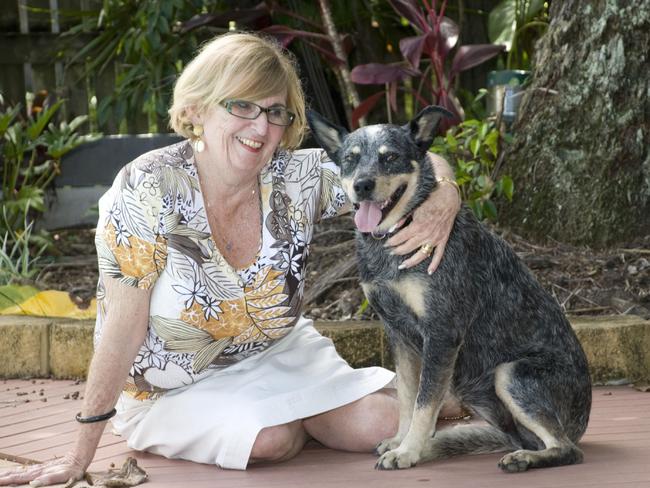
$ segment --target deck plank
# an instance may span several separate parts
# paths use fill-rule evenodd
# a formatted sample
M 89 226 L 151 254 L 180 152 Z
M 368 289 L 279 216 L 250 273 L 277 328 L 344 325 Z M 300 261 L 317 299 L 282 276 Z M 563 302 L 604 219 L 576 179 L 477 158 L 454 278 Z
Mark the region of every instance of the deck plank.
M 296 458 L 281 464 L 253 465 L 246 471 L 222 470 L 214 466 L 167 459 L 151 454 L 131 451 L 121 438 L 113 435 L 108 428 L 105 432 L 90 470 L 101 471 L 123 463 L 127 456 L 133 456 L 149 474 L 148 486 L 171 487 L 230 487 L 241 488 L 266 487 L 355 488 L 370 485 L 374 488 L 437 486 L 496 488 L 549 488 L 590 488 L 610 486 L 633 488 L 650 486 L 650 394 L 637 391 L 629 387 L 596 387 L 594 391 L 592 412 L 589 427 L 580 444 L 585 453 L 585 462 L 580 465 L 534 471 L 513 475 L 503 473 L 496 467 L 500 454 L 461 457 L 427 464 L 399 472 L 377 471 L 372 468 L 376 459 L 373 455 L 333 451 L 313 442 Z M 33 381 L 7 380 L 0 384 L 0 458 L 8 456 L 32 459 L 40 461 L 63 455 L 74 443 L 76 432 L 74 414 L 80 409 L 81 401 L 63 398 L 77 390 L 83 395 L 83 385 L 68 381 L 40 380 Z M 40 402 L 38 398 L 47 397 L 48 402 Z M 20 403 L 21 399 L 30 399 L 29 403 Z

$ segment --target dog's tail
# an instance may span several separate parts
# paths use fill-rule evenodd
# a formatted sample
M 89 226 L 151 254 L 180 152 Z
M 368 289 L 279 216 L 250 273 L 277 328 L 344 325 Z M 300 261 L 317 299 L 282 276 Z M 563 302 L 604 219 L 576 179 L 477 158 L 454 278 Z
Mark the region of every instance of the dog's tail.
M 497 428 L 490 425 L 485 426 L 461 425 L 454 427 L 437 431 L 431 442 L 424 448 L 423 457 L 428 460 L 440 459 L 463 454 L 484 454 L 517 449 L 521 447 L 513 438 Z

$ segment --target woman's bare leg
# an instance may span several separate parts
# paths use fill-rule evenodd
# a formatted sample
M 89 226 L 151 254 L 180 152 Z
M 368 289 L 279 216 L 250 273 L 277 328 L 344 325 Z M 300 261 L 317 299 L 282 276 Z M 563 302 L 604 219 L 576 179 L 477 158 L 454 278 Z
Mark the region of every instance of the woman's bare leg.
M 279 462 L 288 460 L 296 456 L 302 449 L 309 438 L 309 436 L 305 430 L 302 420 L 297 420 L 290 423 L 265 428 L 260 431 L 256 439 L 251 452 L 249 463 L 270 462 Z
M 382 440 L 394 436 L 397 431 L 399 420 L 399 408 L 395 390 L 391 388 L 386 388 L 366 396 L 352 403 L 303 420 L 304 427 L 309 435 L 326 446 L 335 449 L 358 452 L 372 452 Z M 460 414 L 460 405 L 453 397 L 447 397 L 439 416 L 454 416 Z
M 304 428 L 309 435 L 326 446 L 335 449 L 358 452 L 370 452 L 384 439 L 395 435 L 398 425 L 398 402 L 390 390 L 380 390 L 349 404 L 303 420 Z
M 357 452 L 371 452 L 381 441 L 394 435 L 397 430 L 399 417 L 395 389 L 383 389 L 369 395 L 349 404 L 303 420 L 297 420 L 290 423 L 265 428 L 260 431 L 253 446 L 249 463 L 286 461 L 296 456 L 302 449 L 311 436 L 329 448 Z M 457 414 L 458 406 L 450 402 L 443 407 L 441 414 Z

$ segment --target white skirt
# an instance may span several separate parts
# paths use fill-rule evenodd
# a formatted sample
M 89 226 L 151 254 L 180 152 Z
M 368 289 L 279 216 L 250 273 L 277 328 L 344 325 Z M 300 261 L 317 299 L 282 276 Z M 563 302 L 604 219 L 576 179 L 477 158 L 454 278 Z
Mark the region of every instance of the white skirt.
M 353 369 L 336 352 L 331 340 L 320 335 L 309 319 L 301 318 L 292 332 L 265 351 L 227 368 L 219 370 L 194 384 L 173 390 L 156 400 L 136 400 L 123 393 L 116 406 L 118 413 L 112 420 L 114 432 L 125 437 L 130 448 L 154 453 L 170 458 L 178 458 L 233 469 L 245 469 L 248 463 L 252 447 L 259 432 L 263 428 L 287 423 L 328 411 L 355 401 L 388 385 L 394 379 L 394 373 L 379 367 Z

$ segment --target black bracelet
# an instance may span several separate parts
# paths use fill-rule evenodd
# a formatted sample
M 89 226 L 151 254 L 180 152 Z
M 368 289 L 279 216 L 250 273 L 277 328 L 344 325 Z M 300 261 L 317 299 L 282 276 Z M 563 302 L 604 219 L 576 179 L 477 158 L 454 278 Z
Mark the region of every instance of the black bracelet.
M 116 413 L 116 409 L 114 407 L 112 410 L 104 414 L 92 416 L 84 417 L 81 416 L 81 412 L 77 413 L 75 417 L 75 421 L 82 423 L 92 423 L 107 420 L 113 417 Z

